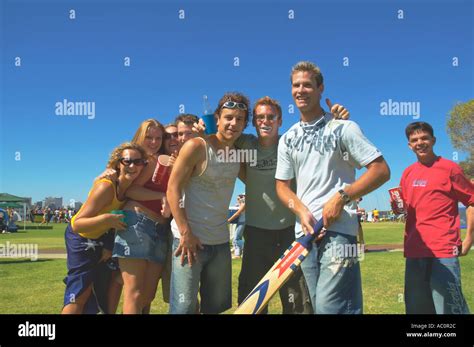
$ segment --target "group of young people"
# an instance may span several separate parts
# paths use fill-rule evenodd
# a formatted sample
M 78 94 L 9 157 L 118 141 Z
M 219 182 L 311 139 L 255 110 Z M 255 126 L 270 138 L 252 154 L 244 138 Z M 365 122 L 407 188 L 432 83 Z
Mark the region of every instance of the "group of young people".
M 229 243 L 228 209 L 237 176 L 245 183 L 245 224 L 243 231 L 245 246 L 238 286 L 238 303 L 242 302 L 261 278 L 294 240 L 312 232 L 317 220 L 323 219 L 325 228 L 300 268 L 279 292 L 284 313 L 363 313 L 361 274 L 357 254 L 336 254 L 332 248 L 356 245 L 359 227 L 356 201 L 390 179 L 390 170 L 381 153 L 365 136 L 344 107 L 326 100 L 328 113 L 320 106 L 325 84 L 319 68 L 310 62 L 298 62 L 290 74 L 292 95 L 301 119 L 281 136 L 282 112 L 279 102 L 267 96 L 257 100 L 252 110 L 248 98 L 239 92 L 226 93 L 219 101 L 214 113 L 217 130 L 216 134 L 204 135 L 205 124 L 194 115 L 180 115 L 173 124 L 164 127 L 153 118 L 142 123 L 131 142 L 123 144 L 112 152 L 106 171 L 94 183 L 87 200 L 66 229 L 67 261 L 68 268 L 63 313 L 115 313 L 122 290 L 124 294 L 123 313 L 148 313 L 161 277 L 171 314 L 221 313 L 232 307 L 232 267 Z M 467 254 L 472 244 L 474 188 L 456 164 L 434 155 L 432 148 L 435 138 L 427 123 L 417 122 L 407 127 L 407 138 L 418 159 L 415 169 L 405 171 L 401 185 L 408 208 L 405 240 L 407 263 L 405 293 L 408 313 L 468 313 L 468 308 L 462 295 L 457 256 Z M 171 174 L 167 185 L 158 185 L 151 179 L 159 156 L 164 153 L 170 155 L 172 164 Z M 225 150 L 256 151 L 256 163 L 223 160 L 218 152 Z M 467 206 L 468 233 L 461 246 L 457 208 L 458 200 Z M 251 119 L 257 136 L 242 133 Z M 367 169 L 356 181 L 355 170 L 363 167 Z M 451 252 L 455 247 L 463 247 L 458 253 Z M 115 214 L 113 210 L 123 210 L 125 214 Z M 425 281 L 421 291 L 419 281 Z

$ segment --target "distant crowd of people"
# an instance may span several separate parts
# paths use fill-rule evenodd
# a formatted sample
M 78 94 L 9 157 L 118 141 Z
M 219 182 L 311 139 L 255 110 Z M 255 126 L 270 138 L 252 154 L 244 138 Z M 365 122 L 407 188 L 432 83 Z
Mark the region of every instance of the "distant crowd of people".
M 48 208 L 44 209 L 32 209 L 30 213 L 30 221 L 34 224 L 35 215 L 42 215 L 43 218 L 40 224 L 41 225 L 52 223 L 69 223 L 74 215 L 78 212 L 74 209 L 60 208 L 54 209 Z
M 360 223 L 361 222 L 370 222 L 374 223 L 384 221 L 395 221 L 397 220 L 397 216 L 393 213 L 393 211 L 380 212 L 377 208 L 375 208 L 371 211 L 367 212 L 365 209 L 358 206 L 357 209 L 357 215 Z

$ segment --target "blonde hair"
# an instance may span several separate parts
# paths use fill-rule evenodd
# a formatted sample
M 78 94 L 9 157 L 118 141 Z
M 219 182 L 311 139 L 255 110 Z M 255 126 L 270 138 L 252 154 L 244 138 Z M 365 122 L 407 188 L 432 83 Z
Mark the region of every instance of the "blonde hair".
M 146 134 L 149 129 L 153 127 L 156 127 L 160 129 L 163 135 L 165 132 L 165 130 L 163 126 L 160 122 L 155 119 L 147 119 L 141 123 L 134 136 L 131 142 L 139 145 L 142 146 L 145 140 Z M 158 153 L 161 148 L 161 146 L 158 151 Z
M 121 157 L 122 159 L 122 154 L 124 150 L 134 150 L 138 151 L 141 155 L 142 159 L 147 160 L 148 156 L 144 148 L 141 146 L 135 143 L 129 142 L 127 142 L 120 145 L 113 150 L 110 155 L 109 160 L 107 164 L 107 168 L 111 168 L 117 170 L 119 173 L 119 164 Z
M 312 76 L 315 80 L 318 88 L 322 83 L 323 85 L 323 76 L 320 70 L 320 68 L 313 63 L 308 61 L 300 61 L 292 67 L 290 78 L 290 82 L 292 83 L 292 79 L 293 75 L 297 72 L 311 72 Z

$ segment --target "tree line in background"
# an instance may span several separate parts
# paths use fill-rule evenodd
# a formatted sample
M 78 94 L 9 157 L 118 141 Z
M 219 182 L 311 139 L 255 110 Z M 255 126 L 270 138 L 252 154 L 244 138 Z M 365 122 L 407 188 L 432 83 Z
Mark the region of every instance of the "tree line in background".
M 454 147 L 468 154 L 468 156 L 466 160 L 459 162 L 459 164 L 462 168 L 466 176 L 472 179 L 474 178 L 474 98 L 464 103 L 459 102 L 450 110 L 447 125 L 447 129 Z

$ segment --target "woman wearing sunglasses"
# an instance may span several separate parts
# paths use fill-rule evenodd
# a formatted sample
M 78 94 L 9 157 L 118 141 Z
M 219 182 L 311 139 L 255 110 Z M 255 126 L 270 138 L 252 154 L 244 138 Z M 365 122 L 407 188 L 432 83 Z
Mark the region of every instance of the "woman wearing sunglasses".
M 67 262 L 68 274 L 64 281 L 66 285 L 62 314 L 98 313 L 99 309 L 97 302 L 96 291 L 92 289 L 99 276 L 99 264 L 111 257 L 113 241 L 113 233 L 108 233 L 109 229 L 124 230 L 127 224 L 120 220 L 124 217 L 110 212 L 119 209 L 125 204 L 125 192 L 139 175 L 146 163 L 146 152 L 140 146 L 130 143 L 125 143 L 113 150 L 107 166 L 113 168 L 117 171 L 118 179 L 114 182 L 106 178 L 95 181 L 86 201 L 79 211 L 72 219 L 65 232 L 65 238 L 67 253 Z
M 113 256 L 118 259 L 124 287 L 124 297 L 123 314 L 149 313 L 149 306 L 155 297 L 157 285 L 165 262 L 168 247 L 167 220 L 169 216 L 169 209 L 165 208 L 165 192 L 159 192 L 159 186 L 151 181 L 161 147 L 164 130 L 162 124 L 153 119 L 148 119 L 141 124 L 134 137 L 132 142 L 142 146 L 148 154 L 148 164 L 134 183 L 125 194 L 129 200 L 123 208 L 126 213 L 128 225 L 127 229 L 116 233 Z

